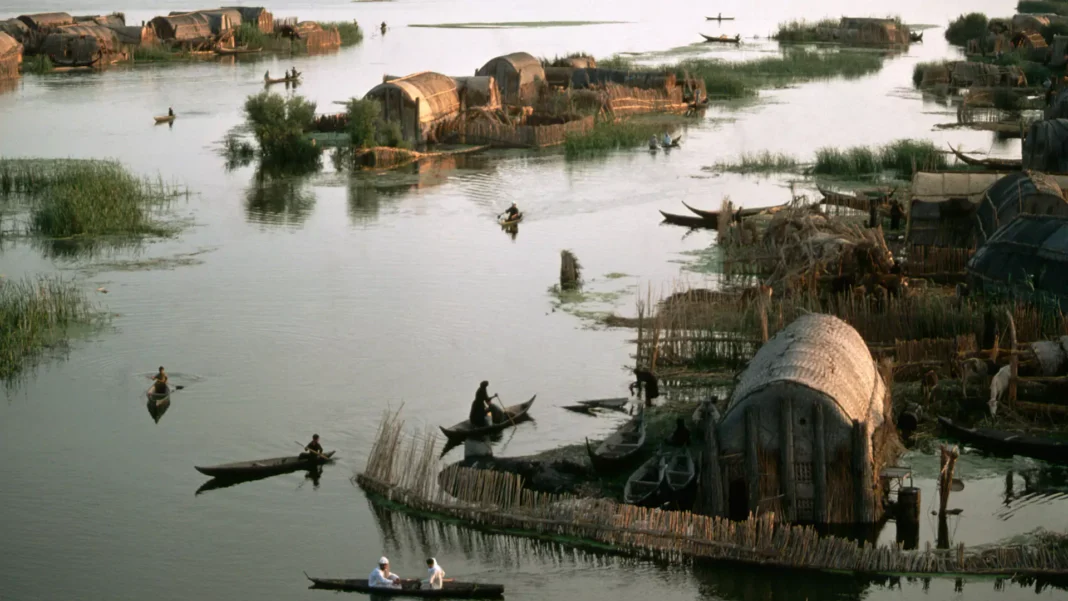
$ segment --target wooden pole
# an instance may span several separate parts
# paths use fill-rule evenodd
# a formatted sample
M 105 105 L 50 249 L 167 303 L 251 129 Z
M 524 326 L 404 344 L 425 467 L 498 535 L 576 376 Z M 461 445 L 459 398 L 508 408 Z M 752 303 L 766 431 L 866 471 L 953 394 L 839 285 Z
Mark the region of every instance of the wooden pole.
M 796 522 L 796 504 L 795 473 L 792 399 L 787 398 L 781 405 L 780 436 L 780 456 L 781 460 L 779 472 L 780 482 L 782 488 L 783 500 L 782 504 L 785 520 L 789 522 Z
M 724 500 L 722 484 L 722 472 L 720 471 L 718 441 L 716 429 L 716 422 L 709 410 L 704 417 L 704 436 L 705 444 L 702 454 L 700 480 L 699 478 L 698 512 L 707 515 L 719 517 L 724 516 Z
M 874 522 L 873 478 L 871 474 L 870 445 L 866 426 L 858 420 L 853 420 L 853 465 L 854 487 L 854 522 L 868 524 Z
M 955 446 L 951 449 L 942 444 L 940 451 L 940 460 L 941 466 L 939 480 L 939 515 L 944 517 L 946 512 L 951 489 L 951 485 L 956 461 L 959 456 L 959 449 Z
M 813 408 L 813 489 L 814 493 L 813 502 L 813 521 L 818 524 L 827 524 L 827 503 L 826 452 L 826 445 L 823 410 L 821 404 L 817 402 Z
M 746 411 L 745 416 L 746 436 L 746 476 L 748 492 L 748 504 L 750 513 L 755 514 L 759 508 L 760 496 L 760 480 L 758 450 L 759 449 L 758 428 L 757 422 L 758 418 L 755 407 L 749 407 Z
M 1009 341 L 1011 354 L 1010 361 L 1010 376 L 1008 392 L 1010 406 L 1015 406 L 1017 399 L 1017 384 L 1019 360 L 1017 345 L 1017 334 L 1016 329 L 1011 311 L 1006 310 L 1006 314 L 1008 319 Z
M 768 320 L 768 300 L 761 288 L 758 295 L 759 301 L 758 307 L 759 309 L 760 321 L 762 336 L 762 342 L 766 343 L 769 339 Z

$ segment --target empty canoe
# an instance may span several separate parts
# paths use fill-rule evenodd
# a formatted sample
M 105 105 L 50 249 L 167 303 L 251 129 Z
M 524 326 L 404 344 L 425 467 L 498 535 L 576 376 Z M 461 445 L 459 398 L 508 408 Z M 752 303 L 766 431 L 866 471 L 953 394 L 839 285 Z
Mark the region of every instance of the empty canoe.
M 970 428 L 954 423 L 950 418 L 938 417 L 939 424 L 948 435 L 977 448 L 995 454 L 1024 456 L 1052 462 L 1068 463 L 1068 441 L 984 428 Z
M 677 225 L 693 228 L 716 228 L 718 224 L 715 220 L 698 217 L 668 213 L 661 210 L 664 222 Z
M 586 442 L 587 452 L 595 469 L 599 471 L 608 471 L 632 465 L 641 452 L 646 442 L 646 428 L 644 411 L 636 417 L 626 423 L 594 449 L 587 438 Z
M 655 506 L 659 502 L 665 478 L 665 466 L 664 457 L 658 454 L 653 456 L 644 463 L 629 477 L 624 490 L 624 502 L 633 505 Z
M 218 478 L 252 478 L 285 473 L 314 467 L 332 460 L 335 450 L 325 453 L 326 458 L 297 456 L 281 457 L 232 463 L 206 467 L 195 466 L 196 470 L 205 475 Z
M 469 437 L 486 435 L 498 432 L 516 424 L 520 420 L 526 416 L 536 397 L 534 394 L 527 402 L 504 408 L 505 417 L 502 421 L 485 427 L 475 427 L 468 419 L 449 428 L 439 427 L 449 440 L 461 440 Z
M 396 596 L 442 598 L 494 599 L 502 597 L 504 592 L 504 585 L 451 581 L 444 582 L 442 589 L 434 589 L 424 588 L 419 580 L 403 580 L 401 589 L 370 587 L 366 579 L 332 579 L 314 578 L 306 575 L 313 584 L 311 588 L 329 590 L 369 593 L 376 596 Z

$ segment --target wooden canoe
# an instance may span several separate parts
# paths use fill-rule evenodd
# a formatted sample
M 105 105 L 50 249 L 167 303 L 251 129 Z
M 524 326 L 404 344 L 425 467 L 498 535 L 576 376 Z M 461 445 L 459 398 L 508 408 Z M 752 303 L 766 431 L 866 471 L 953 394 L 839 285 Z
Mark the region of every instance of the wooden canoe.
M 740 44 L 741 40 L 739 34 L 732 38 L 725 35 L 717 36 L 709 36 L 704 34 L 700 34 L 705 40 L 707 42 L 723 43 Z
M 513 219 L 506 219 L 502 218 L 497 221 L 503 227 L 508 227 L 517 224 L 523 220 L 524 214 L 520 213 Z
M 659 504 L 665 477 L 665 466 L 664 457 L 658 454 L 650 458 L 631 474 L 626 483 L 624 490 L 624 502 L 632 505 L 654 506 Z
M 1018 455 L 1058 463 L 1068 463 L 1068 441 L 983 428 L 969 428 L 955 423 L 949 418 L 939 417 L 938 421 L 944 432 L 952 437 L 984 451 L 1002 455 Z
M 725 17 L 719 16 L 713 17 L 705 16 L 706 20 L 713 21 L 732 21 L 736 19 L 733 17 Z
M 166 116 L 155 116 L 154 119 L 156 124 L 169 123 L 173 122 L 177 115 L 168 115 Z
M 665 460 L 665 481 L 669 490 L 673 493 L 679 494 L 696 482 L 696 467 L 691 453 L 688 448 L 680 448 L 670 451 Z
M 453 581 L 445 581 L 441 589 L 424 588 L 419 580 L 401 580 L 402 587 L 395 589 L 391 588 L 369 587 L 367 579 L 334 579 L 314 578 L 304 574 L 313 583 L 311 588 L 327 590 L 359 592 L 372 594 L 376 596 L 399 596 L 437 598 L 451 598 L 494 599 L 503 597 L 504 585 Z
M 612 471 L 632 465 L 640 455 L 646 442 L 646 427 L 644 411 L 626 423 L 594 449 L 586 438 L 586 448 L 594 469 L 600 472 Z
M 735 216 L 742 217 L 747 217 L 757 215 L 763 213 L 775 213 L 787 207 L 788 203 L 764 207 L 746 208 L 739 209 L 734 212 Z M 712 211 L 699 209 L 692 206 L 683 201 L 682 204 L 693 213 L 707 220 L 718 222 L 720 211 Z
M 264 78 L 265 85 L 269 85 L 281 83 L 290 83 L 299 81 L 303 73 L 298 73 L 295 77 L 273 78 Z
M 922 43 L 923 41 L 924 32 L 916 33 L 910 33 L 910 42 L 917 43 Z
M 205 475 L 222 479 L 235 479 L 252 478 L 286 473 L 314 467 L 332 460 L 335 450 L 324 454 L 328 459 L 324 459 L 317 457 L 292 456 L 231 463 L 205 467 L 195 466 L 196 470 Z
M 536 397 L 534 394 L 527 402 L 507 407 L 504 410 L 506 417 L 503 421 L 484 427 L 478 428 L 474 427 L 469 420 L 465 420 L 449 428 L 440 427 L 441 430 L 450 441 L 461 440 L 471 437 L 490 434 L 501 431 L 516 424 L 520 420 L 526 417 L 528 412 Z
M 169 407 L 170 403 L 170 396 L 169 393 L 164 395 L 159 395 L 149 394 L 146 405 L 149 413 L 155 423 L 158 423 Z
M 1006 159 L 979 159 L 967 156 L 956 148 L 949 144 L 951 150 L 957 158 L 966 164 L 996 171 L 1016 171 L 1022 169 L 1022 160 Z
M 694 228 L 716 228 L 718 224 L 715 220 L 705 219 L 705 218 L 674 214 L 665 212 L 661 210 L 660 212 L 663 217 L 663 221 L 671 224 Z
M 578 401 L 578 405 L 586 406 L 592 408 L 600 408 L 621 411 L 630 403 L 630 398 L 610 398 L 608 399 L 599 399 Z
M 218 48 L 218 47 L 213 50 L 217 55 L 230 56 L 237 55 L 258 53 L 262 51 L 262 49 L 250 49 L 246 47 L 238 48 Z

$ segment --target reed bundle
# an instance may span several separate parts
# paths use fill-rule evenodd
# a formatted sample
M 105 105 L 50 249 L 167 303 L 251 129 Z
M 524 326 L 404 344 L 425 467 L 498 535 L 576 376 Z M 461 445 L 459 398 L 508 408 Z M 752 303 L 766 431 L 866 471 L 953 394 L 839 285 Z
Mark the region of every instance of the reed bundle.
M 573 290 L 579 288 L 581 284 L 581 266 L 576 256 L 569 250 L 563 250 L 561 253 L 560 286 L 561 290 Z

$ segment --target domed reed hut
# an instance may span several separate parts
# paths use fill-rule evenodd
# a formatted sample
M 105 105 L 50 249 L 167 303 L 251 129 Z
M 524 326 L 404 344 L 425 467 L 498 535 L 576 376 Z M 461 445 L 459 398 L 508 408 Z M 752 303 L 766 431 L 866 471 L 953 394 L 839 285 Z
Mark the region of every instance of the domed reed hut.
M 19 75 L 19 69 L 22 59 L 22 45 L 12 37 L 7 34 L 0 31 L 0 80 L 8 80 L 17 78 Z
M 503 104 L 530 106 L 537 99 L 539 82 L 545 82 L 546 76 L 541 61 L 527 53 L 519 52 L 493 58 L 474 74 L 480 76 L 491 76 L 495 78 L 500 94 Z
M 969 279 L 975 291 L 998 296 L 1011 296 L 1051 305 L 1063 311 L 1068 310 L 1068 217 L 1024 214 L 998 230 L 976 253 L 967 266 Z
M 207 16 L 196 13 L 189 13 L 169 16 L 161 16 L 153 18 L 150 24 L 159 39 L 170 44 L 188 47 L 193 47 L 210 44 L 214 38 L 210 22 Z
M 229 9 L 220 9 L 200 10 L 188 13 L 178 12 L 171 12 L 169 16 L 174 17 L 188 15 L 195 15 L 207 23 L 213 35 L 217 36 L 240 27 L 243 21 L 241 12 L 235 8 Z
M 455 80 L 447 76 L 431 72 L 421 72 L 404 77 L 387 80 L 372 89 L 366 94 L 366 98 L 378 100 L 382 107 L 382 117 L 388 121 L 395 121 L 400 123 L 403 139 L 417 147 L 436 137 L 438 128 L 456 118 L 459 113 L 460 102 Z
M 1068 173 L 1068 119 L 1062 118 L 1051 118 L 1033 123 L 1023 142 L 1022 165 L 1024 169 L 1041 171 L 1047 173 Z
M 55 29 L 45 37 L 40 48 L 40 53 L 46 55 L 58 66 L 67 65 L 82 66 L 93 64 L 100 67 L 121 59 L 121 44 L 117 35 L 112 29 L 94 24 L 84 24 L 67 26 Z
M 1065 201 L 1061 187 L 1053 177 L 1037 172 L 1018 172 L 1004 176 L 992 185 L 986 192 L 976 211 L 976 244 L 981 245 L 993 236 L 996 231 L 1024 213 L 1040 215 L 1055 215 L 1068 217 L 1068 202 Z
M 891 415 L 890 393 L 863 339 L 850 325 L 830 315 L 806 314 L 794 321 L 761 347 L 740 377 L 727 409 L 715 430 L 715 441 L 707 442 L 705 463 L 719 464 L 720 486 L 704 487 L 704 496 L 718 488 L 723 499 L 702 499 L 705 507 L 741 520 L 751 513 L 773 512 L 787 521 L 835 524 L 870 524 L 881 520 L 884 510 L 883 468 L 894 464 L 902 449 Z

